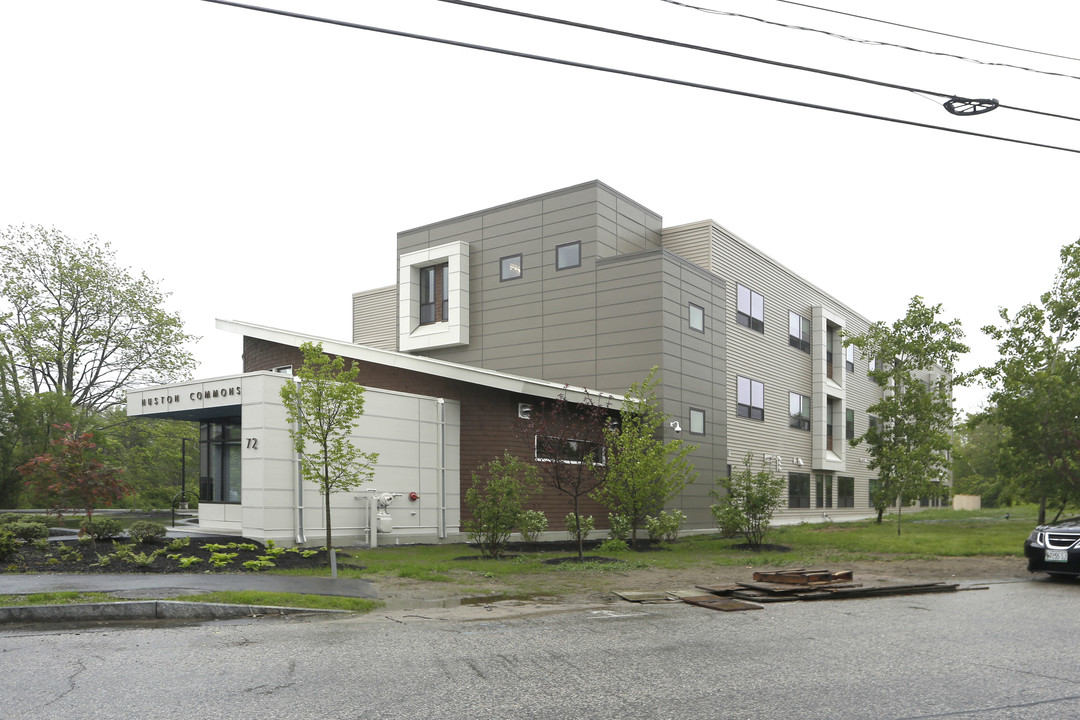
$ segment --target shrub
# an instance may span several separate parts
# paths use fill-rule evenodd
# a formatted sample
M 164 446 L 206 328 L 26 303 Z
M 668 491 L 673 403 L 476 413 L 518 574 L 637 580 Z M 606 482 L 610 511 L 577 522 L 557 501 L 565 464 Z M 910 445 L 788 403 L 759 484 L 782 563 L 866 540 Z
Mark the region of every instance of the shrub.
M 503 458 L 496 458 L 488 464 L 488 475 L 486 479 L 473 474 L 473 486 L 466 492 L 466 503 L 471 506 L 473 518 L 463 523 L 469 542 L 478 543 L 482 556 L 496 558 L 501 556 L 512 531 L 519 526 L 524 502 L 531 493 L 538 490 L 539 476 L 537 468 L 505 452 Z
M 522 540 L 528 543 L 534 543 L 539 540 L 542 533 L 547 530 L 548 524 L 547 519 L 543 512 L 538 510 L 529 510 L 523 512 L 518 525 Z
M 629 551 L 629 545 L 625 539 L 617 538 L 610 538 L 603 541 L 598 548 L 598 551 L 605 553 L 617 553 Z
M 0 560 L 5 559 L 14 553 L 17 545 L 14 535 L 13 535 L 5 529 L 0 529 Z
M 59 520 L 52 516 L 46 514 L 28 513 L 5 513 L 0 515 L 0 526 L 8 525 L 16 523 L 35 523 L 44 525 L 46 527 L 54 527 L 59 525 Z
M 6 526 L 7 531 L 17 538 L 29 543 L 35 540 L 44 539 L 48 537 L 49 533 L 48 528 L 43 524 L 35 522 L 15 522 Z
M 166 537 L 166 529 L 162 524 L 143 520 L 133 522 L 129 529 L 129 534 L 132 540 L 138 543 L 143 544 L 155 543 Z
M 570 512 L 565 519 L 567 531 L 572 539 L 579 542 L 583 542 L 594 529 L 594 519 L 591 515 L 587 517 L 576 515 Z
M 89 535 L 94 541 L 101 540 L 109 540 L 118 537 L 122 534 L 122 527 L 119 521 L 111 518 L 99 518 L 91 520 L 85 520 L 81 523 L 80 528 L 84 534 Z
M 609 516 L 609 538 L 624 541 L 629 538 L 631 531 L 631 521 L 629 517 L 618 513 L 611 513 Z
M 726 494 L 722 495 L 714 489 L 711 493 L 718 502 L 710 507 L 721 534 L 728 536 L 742 534 L 753 549 L 760 549 L 774 512 L 781 506 L 786 480 L 769 469 L 765 463 L 759 472 L 751 470 L 752 456 L 748 453 L 744 460 L 744 466 L 730 477 L 720 479 L 719 484 Z
M 646 517 L 646 528 L 651 541 L 667 543 L 674 542 L 677 538 L 686 519 L 685 515 L 679 510 L 673 510 L 670 514 L 663 510 L 657 517 L 650 516 Z

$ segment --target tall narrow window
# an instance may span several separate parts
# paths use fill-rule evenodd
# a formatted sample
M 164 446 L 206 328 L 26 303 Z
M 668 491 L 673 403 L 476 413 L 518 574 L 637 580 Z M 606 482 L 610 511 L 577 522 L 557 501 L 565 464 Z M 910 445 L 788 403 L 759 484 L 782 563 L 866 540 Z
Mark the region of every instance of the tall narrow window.
M 556 270 L 562 270 L 581 266 L 581 251 L 580 242 L 575 242 L 556 246 Z
M 846 418 L 845 435 L 846 439 L 851 440 L 855 438 L 855 419 L 854 421 L 855 414 L 853 409 L 848 408 L 846 411 Z
M 789 312 L 789 345 L 809 354 L 810 351 L 810 333 L 811 331 L 810 320 L 794 312 Z
M 763 296 L 742 285 L 737 285 L 737 310 L 736 317 L 737 323 L 746 327 L 764 333 L 764 325 Z
M 688 309 L 689 311 L 689 327 L 693 330 L 700 332 L 704 332 L 705 328 L 705 323 L 704 308 L 693 303 L 689 303 Z
M 845 360 L 846 370 L 850 372 L 854 372 L 855 366 L 855 348 L 852 344 L 845 346 Z
M 448 263 L 443 264 L 424 267 L 419 270 L 420 300 L 420 312 L 419 321 L 421 325 L 448 321 L 449 282 Z
M 200 422 L 200 437 L 199 441 L 200 457 L 200 501 L 211 503 L 240 503 L 241 499 L 241 438 L 240 418 L 230 418 L 225 420 L 205 421 Z
M 764 420 L 764 396 L 763 383 L 739 376 L 737 376 L 737 415 L 756 420 Z
M 789 393 L 789 426 L 793 428 L 810 431 L 811 425 L 810 397 L 796 393 Z
M 816 474 L 816 508 L 832 508 L 833 504 L 832 491 L 832 475 L 822 474 Z

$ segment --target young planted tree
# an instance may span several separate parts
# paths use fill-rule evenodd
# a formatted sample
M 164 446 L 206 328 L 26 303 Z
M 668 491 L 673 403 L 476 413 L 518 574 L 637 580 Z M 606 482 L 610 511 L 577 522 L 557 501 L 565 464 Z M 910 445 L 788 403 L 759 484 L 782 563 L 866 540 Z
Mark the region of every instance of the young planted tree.
M 525 502 L 532 493 L 539 492 L 539 475 L 536 467 L 525 463 L 506 452 L 502 458 L 494 458 L 487 466 L 486 479 L 473 473 L 473 484 L 466 492 L 466 502 L 472 511 L 472 519 L 465 522 L 464 527 L 470 542 L 478 543 L 482 556 L 497 558 L 501 556 L 512 532 L 520 526 L 525 512 L 523 508 Z
M 942 306 L 926 306 L 920 296 L 910 300 L 906 316 L 890 325 L 875 323 L 866 334 L 850 337 L 847 341 L 878 362 L 869 374 L 883 390 L 883 398 L 868 408 L 868 412 L 879 418 L 879 423 L 861 436 L 850 441 L 853 447 L 864 441 L 868 444 L 871 458 L 867 468 L 878 471 L 878 490 L 873 497 L 879 523 L 890 502 L 898 501 L 897 534 L 901 532 L 900 520 L 903 506 L 940 491 L 940 481 L 948 476 L 953 419 L 952 392 L 957 357 L 968 349 L 961 341 L 963 334 L 958 320 L 947 322 L 937 319 Z
M 58 428 L 63 435 L 53 442 L 52 452 L 35 457 L 19 467 L 19 471 L 26 479 L 33 498 L 60 516 L 74 509 L 83 509 L 87 523 L 91 523 L 94 507 L 110 506 L 128 492 L 120 469 L 109 465 L 100 458 L 90 433 L 72 433 L 70 424 Z
M 526 441 L 533 446 L 540 476 L 546 485 L 571 499 L 574 517 L 581 517 L 580 501 L 596 488 L 603 478 L 594 470 L 603 458 L 604 429 L 610 418 L 608 409 L 599 405 L 590 396 L 579 402 L 570 402 L 561 394 L 556 400 L 534 405 L 529 418 L 520 424 L 520 430 Z M 575 535 L 579 560 L 583 557 L 583 538 L 581 533 L 571 533 Z
M 321 344 L 308 342 L 300 346 L 305 359 L 293 378 L 297 381 L 285 384 L 280 392 L 289 422 L 294 425 L 289 431 L 300 460 L 302 478 L 317 484 L 323 497 L 325 513 L 325 544 L 328 551 L 332 549 L 331 492 L 350 490 L 373 478 L 378 454 L 360 450 L 351 440 L 351 434 L 364 410 L 364 388 L 356 382 L 360 370 L 354 363 L 346 370 L 342 357 L 331 358 L 323 352 Z
M 752 455 L 748 453 L 744 459 L 744 466 L 730 477 L 719 479 L 718 483 L 724 492 L 711 491 L 717 502 L 710 509 L 722 534 L 742 534 L 752 550 L 760 550 L 774 513 L 782 505 L 786 483 L 785 479 L 773 471 L 771 463 L 763 462 L 760 470 L 755 472 L 752 468 Z
M 1006 444 L 1010 452 L 1013 470 L 1030 497 L 1040 504 L 1039 523 L 1045 523 L 1047 505 L 1053 503 L 1061 506 L 1080 500 L 1080 428 L 1076 425 L 1080 412 L 1080 350 L 1076 347 L 1080 334 L 1080 245 L 1080 240 L 1063 248 L 1060 253 L 1061 263 L 1052 288 L 1041 296 L 1039 303 L 1025 305 L 1016 314 L 1000 309 L 1001 326 L 988 326 L 982 329 L 997 342 L 1000 358 L 994 365 L 980 369 L 979 373 L 991 388 L 992 419 L 1008 430 Z
M 592 497 L 628 519 L 631 527 L 631 546 L 636 547 L 637 532 L 649 514 L 657 512 L 697 476 L 688 457 L 696 447 L 685 443 L 680 439 L 665 441 L 661 432 L 670 419 L 660 408 L 656 395 L 657 371 L 655 366 L 643 381 L 632 385 L 626 395 L 618 424 L 609 424 L 604 427 L 604 456 L 602 462 L 590 458 L 588 463 L 603 482 L 591 493 Z

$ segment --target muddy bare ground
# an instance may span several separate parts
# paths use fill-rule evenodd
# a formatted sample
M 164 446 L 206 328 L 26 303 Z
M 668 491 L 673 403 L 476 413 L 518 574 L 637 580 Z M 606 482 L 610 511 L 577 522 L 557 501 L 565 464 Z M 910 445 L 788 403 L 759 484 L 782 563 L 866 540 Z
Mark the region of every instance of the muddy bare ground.
M 703 585 L 721 585 L 751 580 L 754 571 L 792 568 L 746 565 L 691 569 L 650 568 L 598 573 L 554 573 L 545 579 L 552 600 L 562 605 L 601 604 L 620 602 L 613 592 L 617 590 L 668 591 L 688 589 Z M 950 582 L 964 585 L 1025 580 L 1031 577 L 1023 557 L 947 557 L 933 560 L 872 561 L 837 564 L 819 568 L 833 571 L 852 570 L 855 582 L 866 584 L 900 584 L 918 582 Z M 544 591 L 522 594 L 512 578 L 501 581 L 480 578 L 466 586 L 452 582 L 427 582 L 408 579 L 378 577 L 375 581 L 377 591 L 390 607 L 438 607 L 441 601 L 452 603 L 455 598 L 469 595 L 474 603 L 487 594 L 495 598 L 544 598 Z

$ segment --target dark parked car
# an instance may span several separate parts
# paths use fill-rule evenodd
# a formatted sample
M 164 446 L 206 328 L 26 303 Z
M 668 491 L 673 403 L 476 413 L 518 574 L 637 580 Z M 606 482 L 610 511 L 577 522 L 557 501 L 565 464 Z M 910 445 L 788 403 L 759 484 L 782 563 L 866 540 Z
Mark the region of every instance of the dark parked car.
M 1028 561 L 1028 570 L 1032 572 L 1046 572 L 1053 575 L 1080 576 L 1080 516 L 1038 527 L 1030 534 L 1024 544 L 1024 553 Z

